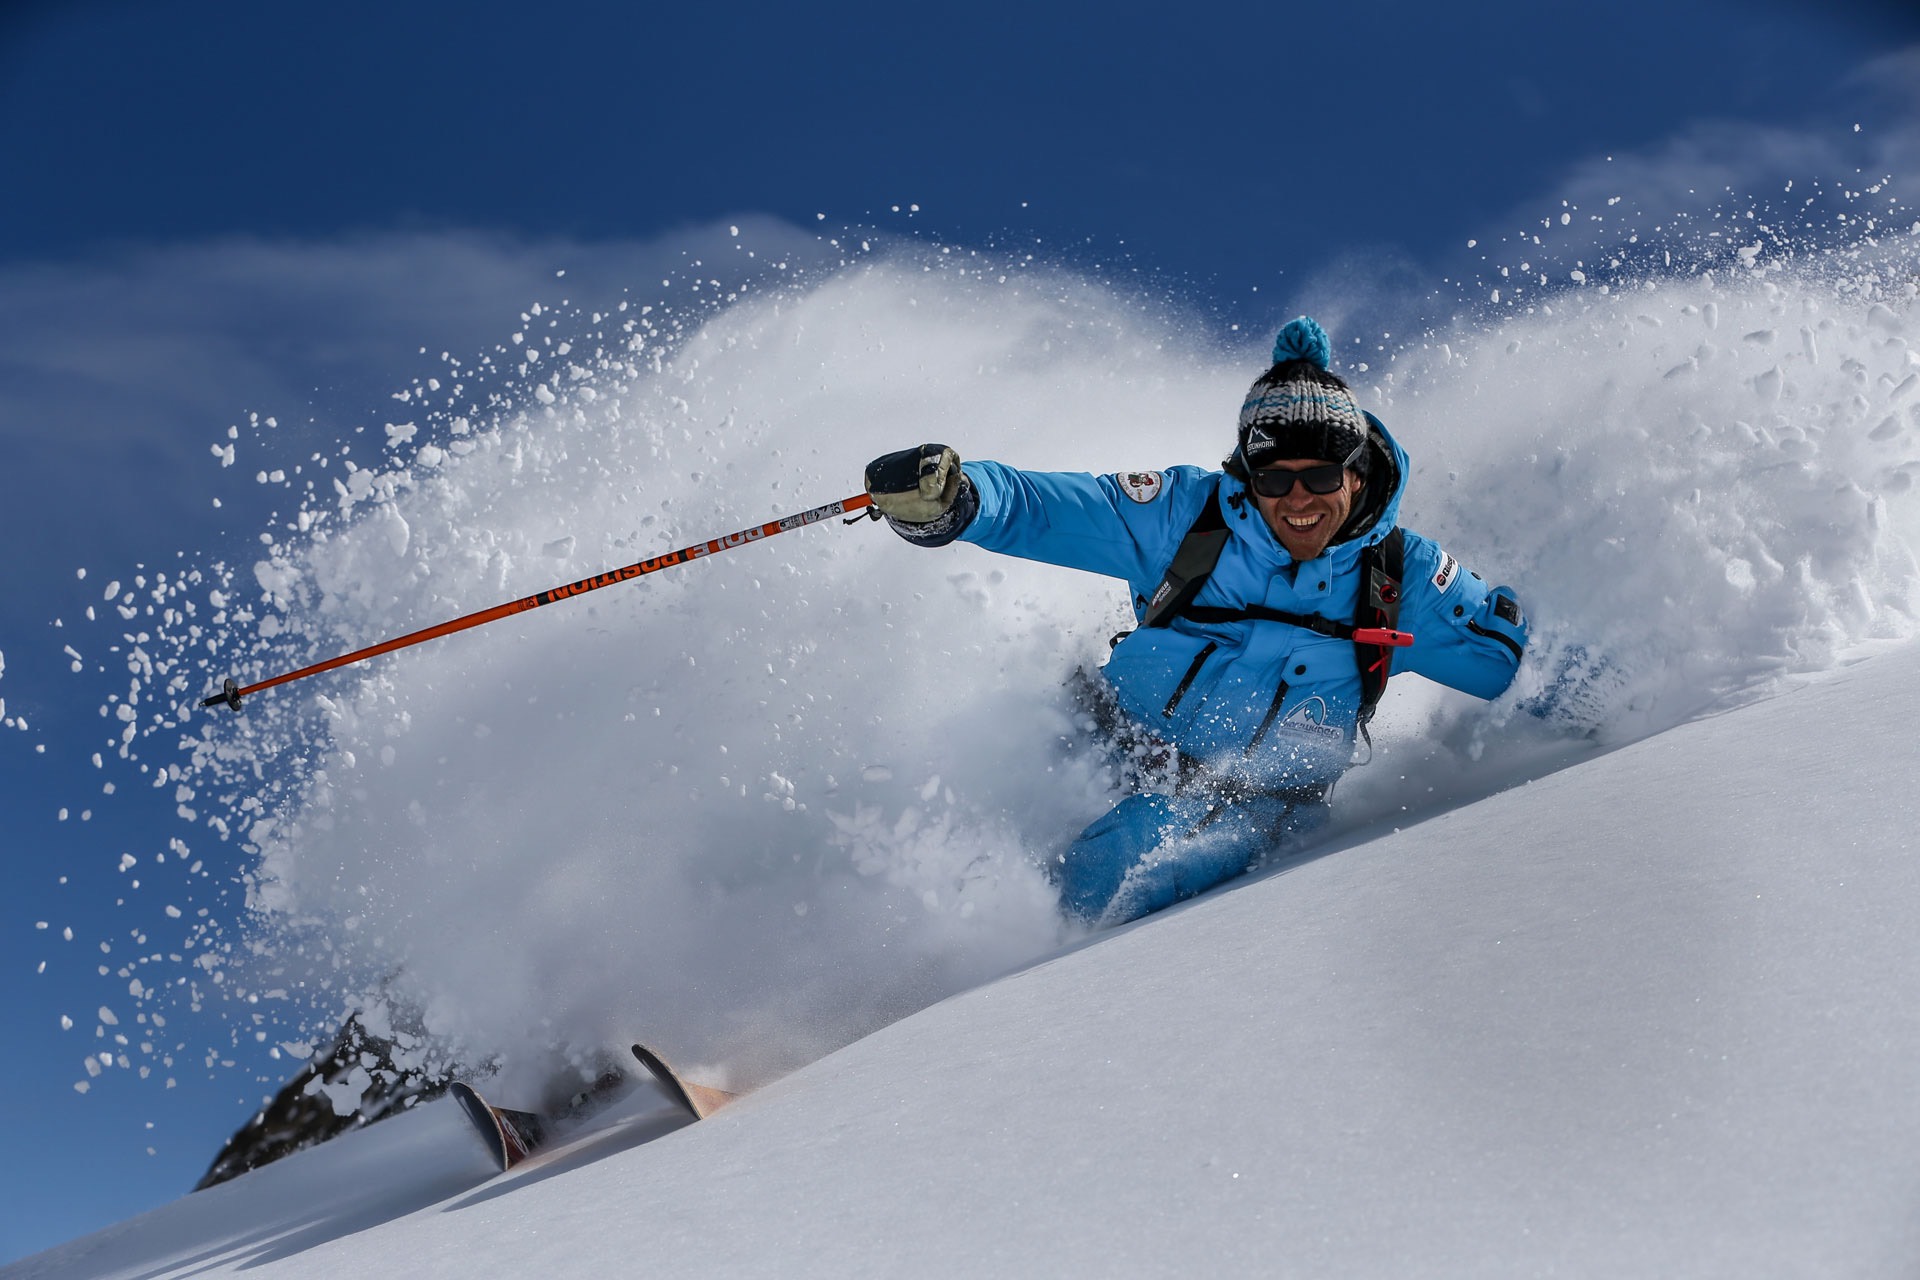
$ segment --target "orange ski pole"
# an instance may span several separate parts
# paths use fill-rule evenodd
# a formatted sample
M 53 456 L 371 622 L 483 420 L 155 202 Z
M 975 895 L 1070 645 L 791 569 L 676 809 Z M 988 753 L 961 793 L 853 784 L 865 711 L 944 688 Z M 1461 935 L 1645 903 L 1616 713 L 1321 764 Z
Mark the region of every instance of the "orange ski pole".
M 791 530 L 869 508 L 872 500 L 865 492 L 825 505 L 528 596 L 244 686 L 227 677 L 221 691 L 202 700 L 201 707 L 209 707 L 223 703 L 238 711 L 245 696 L 285 683 L 358 662 L 478 626 Z

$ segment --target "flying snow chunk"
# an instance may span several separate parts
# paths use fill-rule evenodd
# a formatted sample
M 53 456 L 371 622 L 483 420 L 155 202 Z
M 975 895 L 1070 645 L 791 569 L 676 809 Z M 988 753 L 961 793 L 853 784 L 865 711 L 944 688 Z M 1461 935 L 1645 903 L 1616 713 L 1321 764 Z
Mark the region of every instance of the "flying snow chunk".
M 317 1075 L 307 1086 L 305 1091 L 309 1096 L 324 1093 L 336 1117 L 352 1116 L 357 1110 L 366 1091 L 372 1084 L 371 1075 L 364 1066 L 356 1065 L 342 1082 L 332 1083 Z
M 382 528 L 387 544 L 396 557 L 405 555 L 410 544 L 412 531 L 409 523 L 395 508 L 389 505 L 384 509 L 382 519 Z
M 286 597 L 298 580 L 298 572 L 288 563 L 277 561 L 257 561 L 253 567 L 254 578 L 262 590 L 270 595 Z

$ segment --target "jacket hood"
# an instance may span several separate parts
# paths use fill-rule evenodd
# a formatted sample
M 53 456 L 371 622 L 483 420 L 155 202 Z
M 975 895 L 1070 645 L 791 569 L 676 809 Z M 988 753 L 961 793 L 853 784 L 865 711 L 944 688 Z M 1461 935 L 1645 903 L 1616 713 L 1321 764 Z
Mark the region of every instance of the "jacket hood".
M 1350 516 L 1324 555 L 1343 568 L 1356 559 L 1361 548 L 1381 539 L 1396 525 L 1400 503 L 1410 469 L 1410 458 L 1377 417 L 1365 413 L 1370 430 L 1367 444 L 1369 463 L 1366 480 L 1356 496 Z M 1229 471 L 1220 476 L 1220 492 L 1231 533 L 1250 549 L 1280 567 L 1294 562 L 1259 514 L 1255 500 L 1244 480 Z

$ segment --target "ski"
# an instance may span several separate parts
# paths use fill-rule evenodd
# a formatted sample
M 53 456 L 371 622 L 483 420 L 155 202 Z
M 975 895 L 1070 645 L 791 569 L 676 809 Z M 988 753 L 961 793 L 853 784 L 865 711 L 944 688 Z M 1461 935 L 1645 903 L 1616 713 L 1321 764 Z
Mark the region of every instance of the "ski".
M 531 1112 L 493 1106 L 472 1085 L 456 1081 L 449 1089 L 502 1172 L 512 1169 L 539 1148 L 548 1139 L 550 1118 Z M 734 1100 L 737 1094 L 687 1081 L 666 1060 L 643 1044 L 632 1044 L 632 1054 L 656 1080 L 672 1102 L 698 1121 Z M 604 1105 L 607 1097 L 618 1090 L 623 1078 L 616 1070 L 603 1076 L 592 1088 L 576 1096 L 566 1113 L 557 1118 L 564 1123 L 591 1113 Z
M 631 1046 L 632 1054 L 653 1076 L 676 1103 L 698 1120 L 706 1118 L 722 1107 L 735 1100 L 738 1095 L 715 1088 L 687 1082 L 675 1069 L 656 1053 L 642 1044 L 636 1043 Z
M 463 1082 L 455 1082 L 449 1090 L 487 1146 L 490 1153 L 503 1172 L 511 1169 L 523 1160 L 545 1140 L 545 1123 L 541 1117 L 533 1113 L 492 1106 L 471 1086 Z

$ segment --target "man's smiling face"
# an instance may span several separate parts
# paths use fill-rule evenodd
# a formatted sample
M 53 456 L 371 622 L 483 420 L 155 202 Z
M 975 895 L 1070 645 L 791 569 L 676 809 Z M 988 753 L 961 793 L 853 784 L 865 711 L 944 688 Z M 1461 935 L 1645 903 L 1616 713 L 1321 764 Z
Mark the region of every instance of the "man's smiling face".
M 1308 472 L 1321 468 L 1340 468 L 1339 485 L 1330 493 L 1313 493 L 1301 479 L 1296 479 L 1288 493 L 1279 497 L 1262 496 L 1255 481 L 1255 501 L 1266 523 L 1294 560 L 1302 562 L 1316 558 L 1325 550 L 1349 516 L 1354 496 L 1362 484 L 1361 477 L 1352 470 L 1323 459 L 1276 460 L 1260 467 L 1259 472 Z

